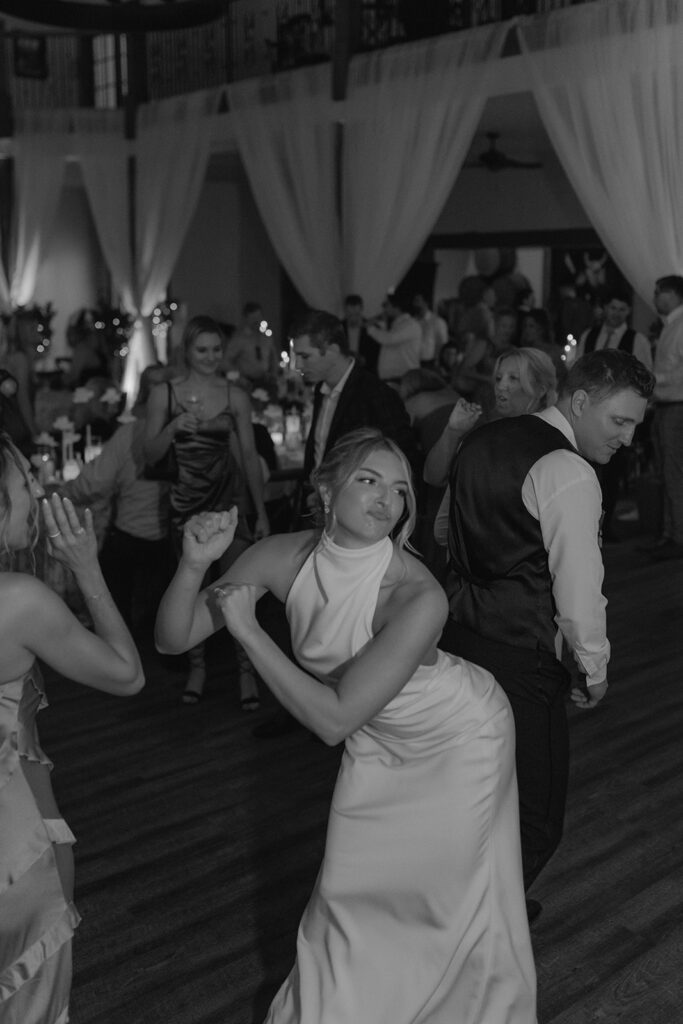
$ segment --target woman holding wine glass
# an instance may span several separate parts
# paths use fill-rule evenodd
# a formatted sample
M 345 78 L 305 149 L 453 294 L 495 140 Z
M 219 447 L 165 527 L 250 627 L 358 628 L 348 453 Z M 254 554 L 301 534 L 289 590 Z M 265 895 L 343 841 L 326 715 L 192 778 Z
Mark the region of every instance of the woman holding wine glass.
M 145 457 L 149 465 L 159 464 L 172 447 L 177 465 L 170 489 L 172 539 L 178 556 L 182 547 L 182 529 L 187 519 L 200 512 L 218 510 L 235 505 L 240 513 L 235 539 L 224 556 L 220 571 L 225 571 L 238 555 L 248 547 L 252 539 L 244 515 L 249 493 L 256 512 L 254 535 L 256 540 L 270 533 L 264 502 L 262 473 L 255 446 L 249 395 L 227 381 L 220 373 L 225 349 L 225 339 L 219 325 L 208 316 L 197 316 L 188 321 L 182 339 L 184 373 L 153 389 L 149 400 L 145 436 Z M 256 710 L 259 704 L 257 684 L 253 668 L 242 648 L 236 643 L 242 708 L 246 711 Z M 204 647 L 200 645 L 189 652 L 190 670 L 183 696 L 184 704 L 196 704 L 201 699 L 205 681 Z

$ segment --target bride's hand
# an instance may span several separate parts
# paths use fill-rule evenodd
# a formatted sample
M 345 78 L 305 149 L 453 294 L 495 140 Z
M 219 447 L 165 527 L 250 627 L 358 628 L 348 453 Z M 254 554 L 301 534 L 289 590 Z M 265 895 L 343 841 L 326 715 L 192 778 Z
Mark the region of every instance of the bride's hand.
M 233 506 L 229 511 L 200 513 L 191 517 L 185 524 L 183 531 L 183 559 L 192 567 L 206 569 L 224 553 L 233 541 L 238 521 L 238 510 Z
M 256 597 L 256 589 L 253 585 L 241 583 L 224 583 L 212 589 L 214 596 L 224 618 L 227 628 L 236 639 L 244 642 L 259 628 L 255 613 Z

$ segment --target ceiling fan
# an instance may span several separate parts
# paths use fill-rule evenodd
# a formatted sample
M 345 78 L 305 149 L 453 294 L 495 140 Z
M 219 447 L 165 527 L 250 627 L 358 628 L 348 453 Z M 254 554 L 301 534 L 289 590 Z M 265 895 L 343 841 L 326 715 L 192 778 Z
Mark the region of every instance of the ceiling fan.
M 485 169 L 494 172 L 511 169 L 537 169 L 543 166 L 540 161 L 524 161 L 508 156 L 497 148 L 497 142 L 500 134 L 496 132 L 487 132 L 486 134 L 489 144 L 488 148 L 472 161 L 464 165 L 465 168 Z

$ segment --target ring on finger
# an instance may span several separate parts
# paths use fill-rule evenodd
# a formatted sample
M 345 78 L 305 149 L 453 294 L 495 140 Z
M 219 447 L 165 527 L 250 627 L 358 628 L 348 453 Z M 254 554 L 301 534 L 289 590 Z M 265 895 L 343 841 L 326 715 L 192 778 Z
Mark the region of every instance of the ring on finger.
M 57 531 L 56 533 L 50 534 L 47 535 L 49 539 L 53 539 L 61 535 L 61 531 Z
M 84 528 L 80 526 L 80 528 L 74 531 L 75 535 L 81 535 L 85 533 L 86 532 Z

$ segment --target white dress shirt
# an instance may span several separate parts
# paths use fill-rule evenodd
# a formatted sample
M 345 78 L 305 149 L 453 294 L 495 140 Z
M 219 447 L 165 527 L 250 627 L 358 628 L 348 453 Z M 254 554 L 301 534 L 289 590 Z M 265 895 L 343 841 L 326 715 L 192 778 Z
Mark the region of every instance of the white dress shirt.
M 563 635 L 581 672 L 585 674 L 588 687 L 605 681 L 610 649 L 606 634 L 606 600 L 602 593 L 604 570 L 599 543 L 599 527 L 602 510 L 601 489 L 594 470 L 577 452 L 560 449 L 543 456 L 531 468 L 522 486 L 522 499 L 527 510 L 540 524 L 551 576 L 558 631 L 556 653 L 560 658 Z M 576 440 L 572 427 L 556 406 L 535 414 L 559 430 L 576 447 Z
M 604 570 L 598 539 L 602 505 L 602 492 L 594 470 L 577 452 L 560 449 L 543 456 L 530 468 L 522 487 L 522 500 L 528 512 L 539 522 L 546 551 L 557 613 L 556 656 L 560 659 L 563 636 L 581 672 L 585 674 L 588 687 L 604 682 L 611 648 L 606 635 L 606 600 L 602 593 Z M 568 421 L 555 406 L 535 414 L 557 429 L 576 447 L 575 435 Z M 434 524 L 435 540 L 444 546 L 447 542 L 450 492 L 447 488 Z
M 614 349 L 618 348 L 622 338 L 628 327 L 626 323 L 617 328 L 610 328 L 603 324 L 594 346 L 596 351 L 606 348 Z M 633 346 L 633 355 L 641 361 L 648 369 L 652 370 L 652 354 L 649 341 L 640 333 L 636 331 Z M 591 330 L 586 330 L 581 336 L 577 349 L 577 359 L 584 355 L 586 339 Z
M 378 361 L 378 375 L 381 380 L 397 380 L 410 369 L 417 369 L 420 365 L 420 352 L 422 340 L 422 333 L 419 323 L 407 313 L 401 313 L 392 323 L 388 330 L 371 325 L 367 327 L 368 334 L 381 345 Z
M 322 461 L 331 424 L 339 397 L 355 364 L 352 358 L 346 371 L 342 377 L 331 390 L 325 382 L 321 386 L 320 391 L 323 396 L 315 428 L 314 439 L 314 468 L 318 467 Z
M 655 400 L 662 403 L 679 402 L 683 401 L 683 303 L 674 309 L 664 320 L 664 326 L 656 345 L 654 367 L 656 382 L 654 393 Z

